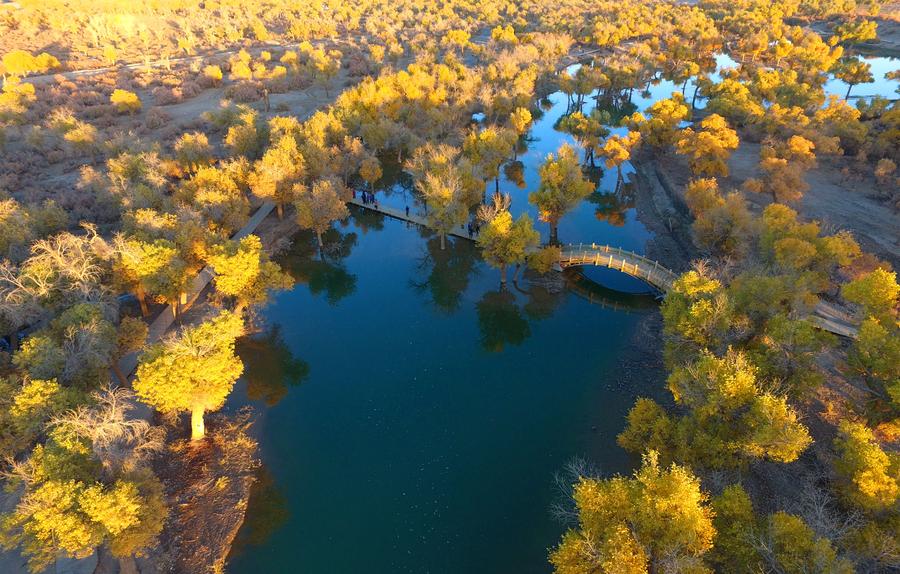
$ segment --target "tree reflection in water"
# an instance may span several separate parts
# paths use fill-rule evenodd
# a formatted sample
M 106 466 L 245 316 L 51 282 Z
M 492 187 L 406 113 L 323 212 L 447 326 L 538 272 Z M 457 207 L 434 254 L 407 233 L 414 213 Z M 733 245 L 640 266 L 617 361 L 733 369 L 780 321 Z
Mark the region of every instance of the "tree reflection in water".
M 351 206 L 351 213 L 353 222 L 358 229 L 365 235 L 371 231 L 381 231 L 384 227 L 384 222 L 385 216 L 375 211 L 359 207 Z M 341 224 L 344 228 L 350 224 L 350 219 L 342 220 Z
M 318 253 L 314 234 L 304 230 L 297 234 L 289 251 L 279 258 L 279 262 L 297 283 L 306 284 L 313 295 L 324 295 L 329 304 L 334 305 L 355 291 L 357 279 L 356 275 L 349 273 L 342 264 L 342 260 L 349 256 L 357 241 L 356 233 L 343 233 L 333 228 L 323 234 L 324 248 Z
M 626 211 L 634 207 L 635 203 L 634 194 L 634 182 L 627 182 L 619 185 L 617 190 L 613 193 L 596 191 L 588 198 L 590 202 L 596 205 L 595 215 L 598 220 L 617 227 L 623 226 L 626 221 Z
M 522 161 L 517 160 L 515 161 L 507 162 L 504 167 L 504 174 L 506 179 L 516 185 L 520 189 L 525 189 L 527 185 L 525 180 L 524 165 Z
M 277 485 L 272 474 L 265 465 L 261 465 L 257 471 L 255 481 L 251 488 L 244 521 L 232 545 L 228 560 L 250 550 L 252 546 L 262 546 L 270 539 L 272 535 L 286 524 L 290 516 L 287 498 Z
M 476 306 L 479 327 L 481 332 L 481 342 L 484 349 L 490 352 L 502 352 L 507 345 L 521 345 L 531 334 L 530 325 L 518 303 L 514 294 L 502 287 L 497 291 L 486 292 Z
M 440 241 L 436 236 L 426 241 L 426 252 L 420 260 L 418 277 L 410 280 L 411 285 L 418 293 L 429 296 L 436 309 L 448 314 L 458 310 L 464 292 L 468 288 L 469 282 L 479 256 L 478 250 L 472 242 L 460 240 L 453 241 L 445 250 L 440 250 Z M 426 275 L 424 279 L 418 278 Z
M 291 350 L 282 337 L 280 327 L 276 324 L 267 329 L 264 333 L 242 338 L 238 341 L 237 351 L 244 365 L 244 378 L 247 384 L 247 395 L 252 400 L 263 400 L 267 406 L 273 406 L 286 396 L 290 388 L 298 385 L 309 376 L 310 368 L 309 364 L 293 355 Z
M 533 320 L 541 320 L 550 318 L 564 300 L 563 278 L 546 277 L 535 277 L 530 280 L 528 290 L 522 289 L 519 284 L 514 282 L 515 288 L 529 297 L 523 307 L 523 309 L 527 317 Z

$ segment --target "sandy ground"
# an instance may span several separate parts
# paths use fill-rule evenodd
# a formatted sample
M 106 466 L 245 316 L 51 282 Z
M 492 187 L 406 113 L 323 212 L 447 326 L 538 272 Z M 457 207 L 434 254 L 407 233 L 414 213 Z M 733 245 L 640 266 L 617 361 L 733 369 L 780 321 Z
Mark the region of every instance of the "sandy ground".
M 825 231 L 850 230 L 864 251 L 869 251 L 890 262 L 896 268 L 900 268 L 900 215 L 888 205 L 874 198 L 873 182 L 855 179 L 849 180 L 827 158 L 820 161 L 820 165 L 807 173 L 806 180 L 810 188 L 799 203 L 793 206 L 805 218 L 819 221 Z M 757 175 L 760 144 L 744 142 L 732 156 L 729 162 L 731 174 L 725 181 L 737 188 L 747 179 Z M 768 197 L 750 193 L 744 194 L 750 202 L 761 209 L 770 202 Z
M 817 167 L 806 173 L 806 179 L 810 188 L 798 203 L 791 206 L 805 219 L 818 221 L 825 232 L 832 233 L 842 230 L 850 231 L 863 249 L 890 263 L 896 268 L 900 268 L 900 214 L 890 206 L 876 198 L 873 180 L 844 175 L 833 159 L 823 158 Z M 733 153 L 729 161 L 730 176 L 718 179 L 722 192 L 738 189 L 749 178 L 758 176 L 758 167 L 760 143 L 742 142 L 738 150 Z M 656 159 L 665 175 L 677 190 L 683 190 L 691 177 L 685 158 L 674 153 Z M 753 211 L 759 212 L 772 201 L 768 195 L 743 192 Z
M 900 56 L 900 8 L 898 4 L 894 6 L 896 11 L 891 14 L 886 14 L 876 20 L 878 24 L 878 42 L 871 44 L 873 50 L 884 55 Z
M 885 5 L 879 15 L 873 18 L 864 16 L 875 21 L 878 25 L 877 31 L 878 37 L 877 41 L 863 43 L 857 47 L 861 50 L 872 55 L 883 56 L 900 57 L 900 2 L 893 2 Z M 831 25 L 837 21 L 815 21 L 808 24 L 810 28 L 824 37 L 831 36 Z

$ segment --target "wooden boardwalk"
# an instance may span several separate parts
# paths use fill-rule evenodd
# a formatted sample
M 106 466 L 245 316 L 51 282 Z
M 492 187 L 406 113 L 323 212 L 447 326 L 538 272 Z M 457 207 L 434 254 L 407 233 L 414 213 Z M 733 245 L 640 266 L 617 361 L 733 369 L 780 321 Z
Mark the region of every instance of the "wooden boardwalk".
M 820 329 L 842 336 L 854 339 L 858 339 L 858 321 L 850 315 L 840 310 L 835 306 L 825 301 L 819 300 L 815 309 L 810 318 Z
M 561 255 L 559 263 L 561 268 L 581 266 L 598 266 L 610 268 L 640 279 L 664 294 L 671 289 L 679 275 L 655 261 L 631 251 L 607 245 L 579 243 L 561 246 Z M 811 316 L 811 320 L 822 329 L 838 335 L 854 339 L 858 337 L 858 325 L 854 318 L 843 312 L 833 305 L 820 300 Z M 400 220 L 427 227 L 427 219 L 425 215 L 411 209 L 408 216 L 405 209 L 398 209 L 374 203 L 363 203 L 360 197 L 350 200 L 350 204 Z M 458 238 L 473 241 L 478 237 L 468 235 L 467 228 L 463 227 L 448 234 Z
M 399 209 L 386 206 L 380 203 L 376 204 L 372 203 L 363 203 L 362 198 L 358 196 L 352 199 L 347 203 L 403 221 L 409 222 L 424 227 L 428 227 L 427 216 L 411 208 L 407 216 L 405 209 Z M 448 235 L 467 240 L 475 241 L 477 236 L 469 236 L 466 228 L 464 226 L 451 232 Z

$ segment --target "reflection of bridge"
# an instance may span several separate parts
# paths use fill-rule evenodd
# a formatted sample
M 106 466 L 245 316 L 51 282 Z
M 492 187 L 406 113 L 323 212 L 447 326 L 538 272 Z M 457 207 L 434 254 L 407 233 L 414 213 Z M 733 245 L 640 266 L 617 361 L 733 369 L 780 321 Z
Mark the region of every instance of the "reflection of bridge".
M 589 266 L 601 266 L 616 270 L 642 280 L 664 294 L 671 288 L 678 275 L 655 261 L 629 251 L 607 245 L 589 244 L 570 244 L 561 247 L 560 268 L 565 268 Z M 845 337 L 856 338 L 858 334 L 858 329 L 854 319 L 826 301 L 819 301 L 810 318 L 819 328 Z M 406 211 L 372 203 L 363 203 L 359 198 L 354 198 L 349 203 L 401 220 L 428 227 L 426 217 L 412 212 L 407 215 Z M 449 234 L 467 240 L 475 240 L 462 228 Z
M 582 273 L 580 268 L 570 268 L 564 271 L 566 290 L 593 305 L 619 312 L 631 313 L 654 310 L 658 308 L 657 298 L 651 292 L 635 293 L 628 293 L 605 287 Z

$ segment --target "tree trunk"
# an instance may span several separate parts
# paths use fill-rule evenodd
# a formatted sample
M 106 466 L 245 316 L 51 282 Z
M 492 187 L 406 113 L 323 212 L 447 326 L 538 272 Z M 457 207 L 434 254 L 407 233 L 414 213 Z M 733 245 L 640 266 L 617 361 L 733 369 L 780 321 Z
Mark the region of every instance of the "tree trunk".
M 127 386 L 128 382 L 127 377 L 121 369 L 119 365 L 119 359 L 114 359 L 111 363 L 111 368 L 122 386 Z
M 180 292 L 178 299 L 173 305 L 175 312 L 175 316 L 178 317 L 183 314 L 187 303 L 187 296 L 185 292 Z
M 142 314 L 143 317 L 147 317 L 150 313 L 148 305 L 146 301 L 146 295 L 142 287 L 137 287 L 135 294 L 139 301 Z
M 495 192 L 498 193 L 499 193 L 499 165 L 498 168 L 498 174 L 495 179 Z
M 283 219 L 283 205 L 280 201 L 276 204 L 276 208 L 277 216 L 279 220 Z
M 194 441 L 201 440 L 205 437 L 204 412 L 205 410 L 203 406 L 199 405 L 195 405 L 191 412 L 191 427 L 192 431 L 191 440 Z
M 695 104 L 697 97 L 699 89 L 699 82 L 697 86 L 696 86 L 693 94 L 691 106 L 692 110 L 696 110 Z
M 323 248 L 322 232 L 317 230 L 316 233 L 317 242 L 318 246 L 321 250 L 322 246 Z
M 502 265 L 500 269 L 501 273 L 501 285 L 505 285 L 507 281 L 507 267 L 506 265 Z
M 845 96 L 845 101 L 847 101 L 851 92 L 853 85 L 854 84 L 849 84 L 848 89 Z
M 516 264 L 513 277 L 513 282 L 514 284 L 517 280 L 519 276 L 521 270 L 521 266 L 520 264 Z
M 558 243 L 558 222 L 550 221 L 551 229 L 550 243 L 554 245 Z
M 440 246 L 441 250 L 445 250 L 445 235 L 444 233 L 440 233 Z

